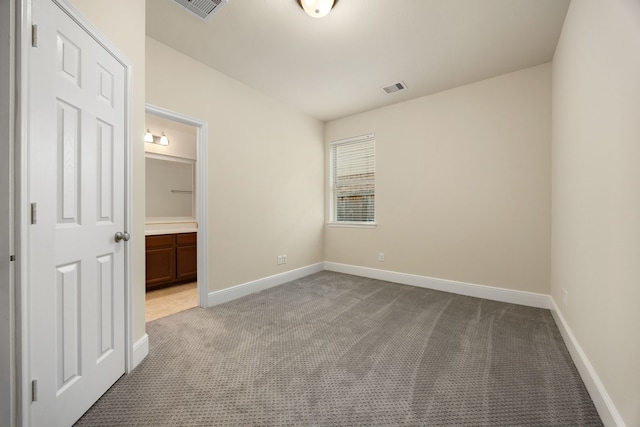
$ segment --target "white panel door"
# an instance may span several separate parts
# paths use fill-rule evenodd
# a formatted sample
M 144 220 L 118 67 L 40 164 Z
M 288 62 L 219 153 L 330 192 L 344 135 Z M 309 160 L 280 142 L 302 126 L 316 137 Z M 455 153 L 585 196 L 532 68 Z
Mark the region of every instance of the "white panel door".
M 30 377 L 37 382 L 37 399 L 31 403 L 30 420 L 32 426 L 70 426 L 125 372 L 125 326 L 124 322 L 125 242 L 113 239 L 116 233 L 125 231 L 125 159 L 126 69 L 53 0 L 32 0 L 33 24 L 37 25 L 37 46 L 30 49 L 29 195 L 31 202 L 36 203 L 36 223 L 29 228 L 30 275 L 29 362 Z

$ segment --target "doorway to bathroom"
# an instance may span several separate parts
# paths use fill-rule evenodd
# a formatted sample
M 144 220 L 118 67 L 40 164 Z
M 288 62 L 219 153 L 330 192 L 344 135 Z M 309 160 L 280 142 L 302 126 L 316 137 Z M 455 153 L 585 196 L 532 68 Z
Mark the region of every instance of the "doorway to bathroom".
M 145 152 L 145 214 L 146 310 L 145 317 L 147 322 L 198 306 L 207 307 L 206 221 L 206 123 L 162 108 L 147 105 L 145 120 L 147 131 L 144 138 Z

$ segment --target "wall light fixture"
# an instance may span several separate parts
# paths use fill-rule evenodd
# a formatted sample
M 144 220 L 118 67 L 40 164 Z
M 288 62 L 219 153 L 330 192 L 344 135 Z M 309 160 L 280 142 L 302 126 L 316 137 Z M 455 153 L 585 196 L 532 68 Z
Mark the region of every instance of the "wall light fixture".
M 164 132 L 162 132 L 161 136 L 153 135 L 150 131 L 148 128 L 144 136 L 144 142 L 154 143 L 157 144 L 165 146 L 169 145 L 169 141 Z

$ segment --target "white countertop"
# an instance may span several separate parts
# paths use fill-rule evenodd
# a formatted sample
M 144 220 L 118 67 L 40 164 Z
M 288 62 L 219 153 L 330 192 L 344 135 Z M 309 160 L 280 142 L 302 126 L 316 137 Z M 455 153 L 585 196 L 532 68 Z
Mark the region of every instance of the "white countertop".
M 167 234 L 190 233 L 198 231 L 198 224 L 194 221 L 154 221 L 145 223 L 145 235 L 158 235 Z
M 197 232 L 197 228 L 190 229 L 186 228 L 180 228 L 182 229 L 177 229 L 155 230 L 145 230 L 145 235 L 154 235 L 173 234 L 188 233 Z

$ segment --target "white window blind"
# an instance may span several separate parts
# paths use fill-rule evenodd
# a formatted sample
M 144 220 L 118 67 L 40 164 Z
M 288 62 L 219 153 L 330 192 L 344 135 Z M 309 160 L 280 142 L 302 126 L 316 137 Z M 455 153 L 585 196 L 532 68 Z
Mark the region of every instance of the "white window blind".
M 332 222 L 343 223 L 375 223 L 375 135 L 370 134 L 350 139 L 333 142 L 331 146 L 331 158 Z

